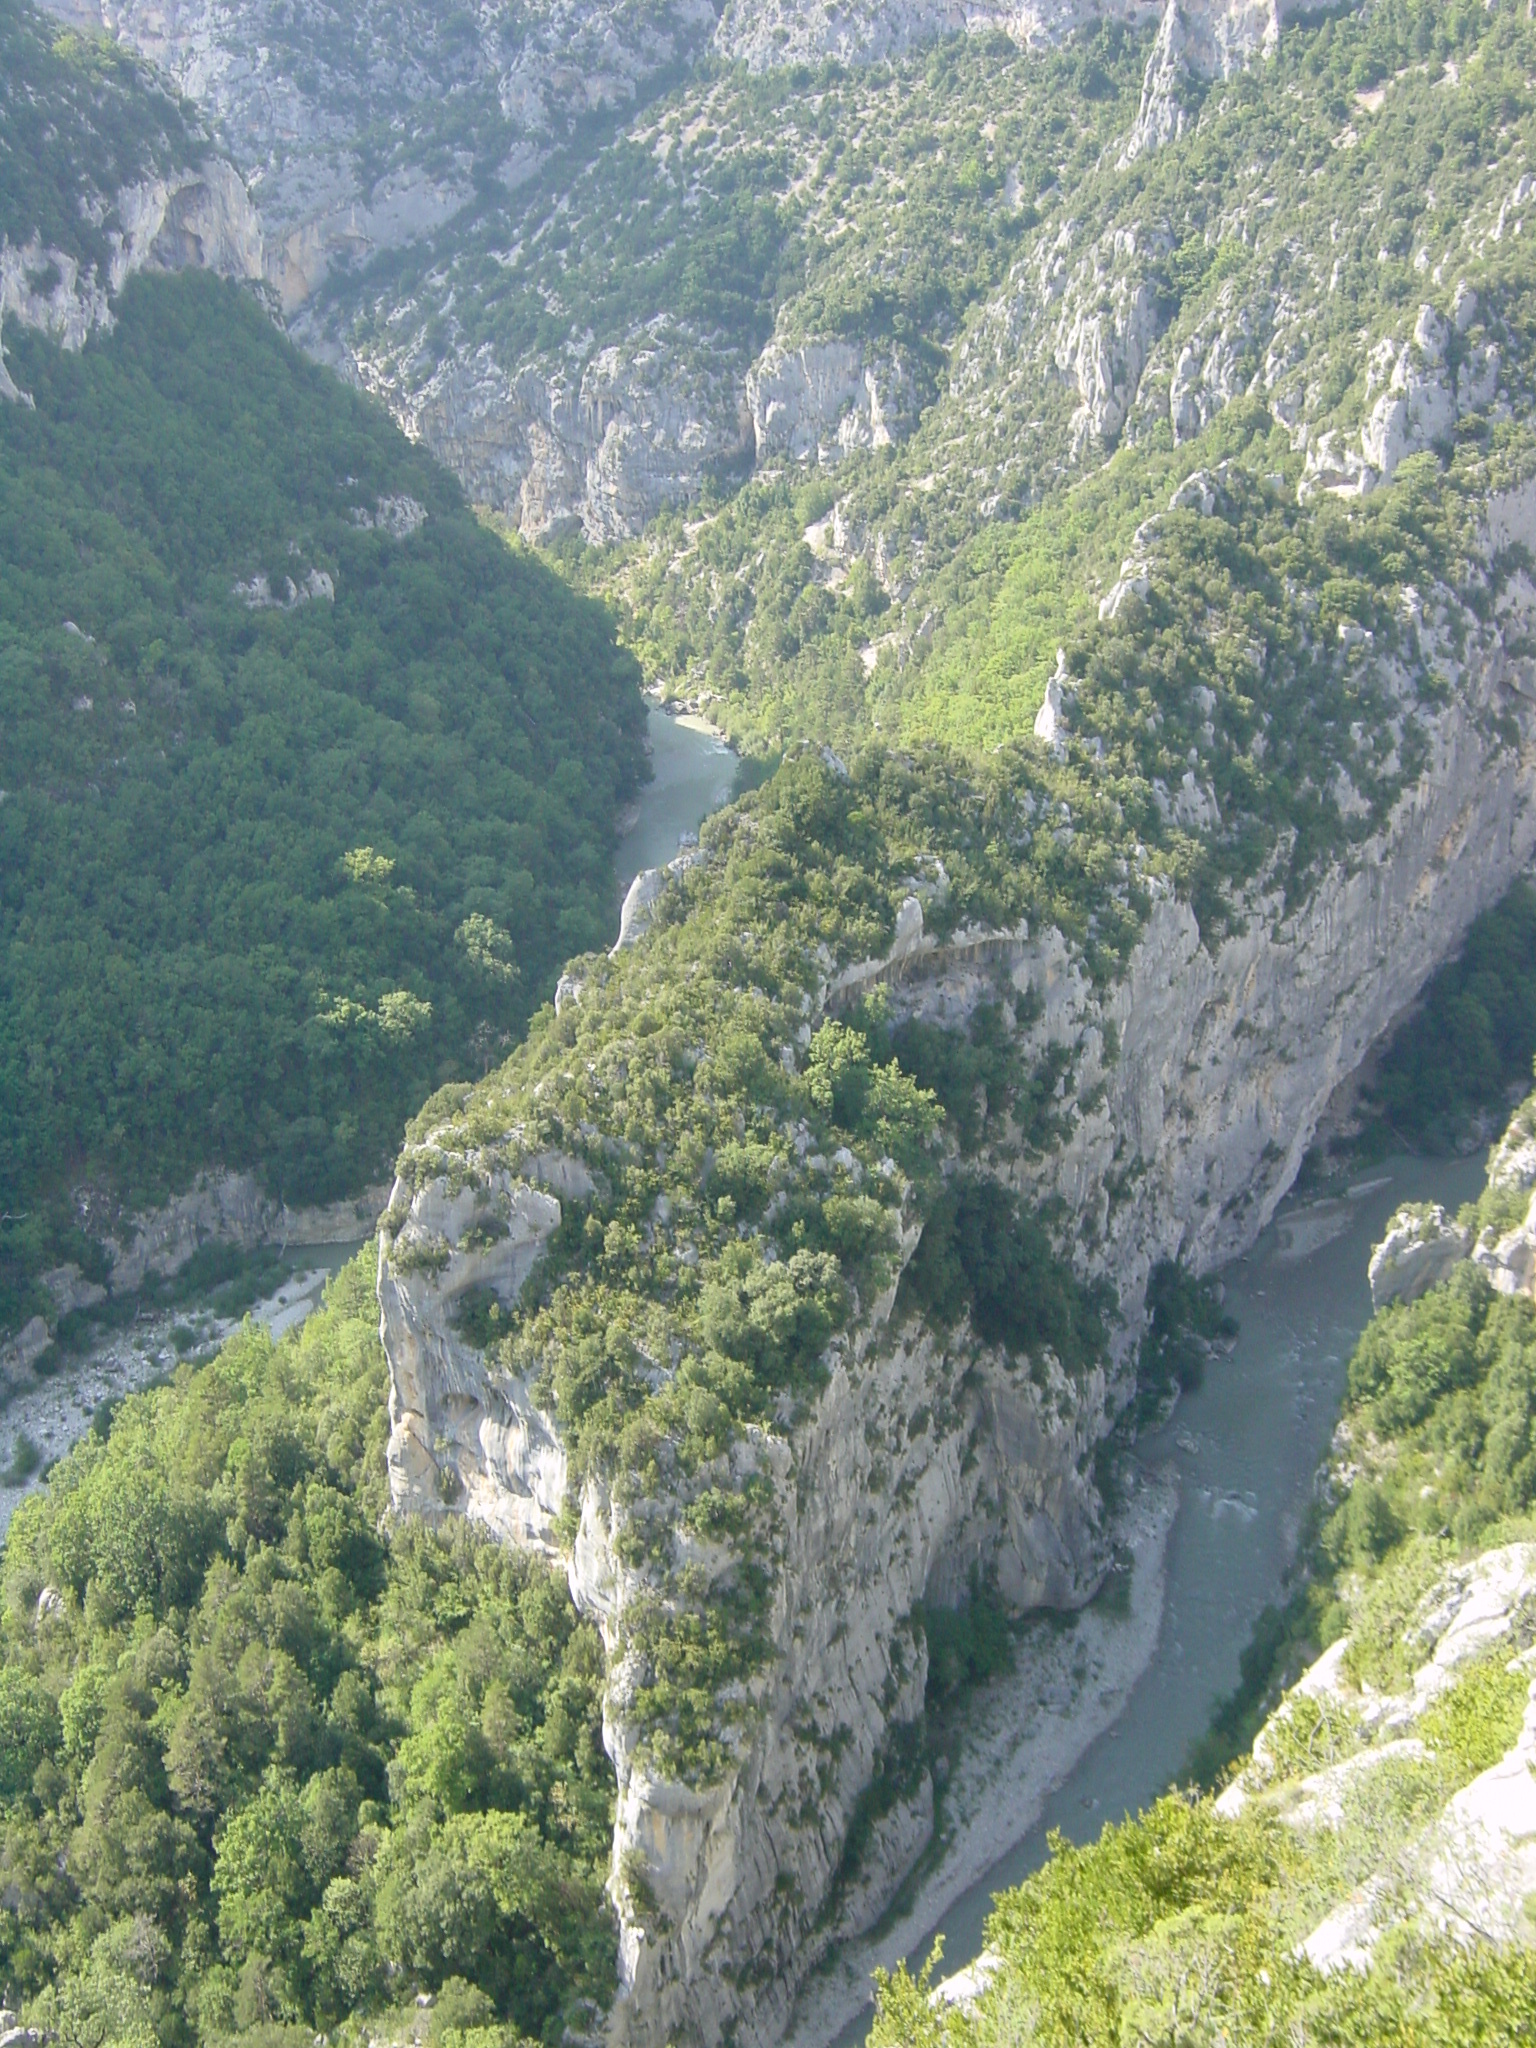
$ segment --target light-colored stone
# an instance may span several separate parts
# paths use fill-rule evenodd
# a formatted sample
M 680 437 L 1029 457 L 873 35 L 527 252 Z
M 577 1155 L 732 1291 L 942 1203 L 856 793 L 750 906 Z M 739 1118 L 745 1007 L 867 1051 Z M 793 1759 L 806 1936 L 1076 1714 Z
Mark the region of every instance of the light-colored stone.
M 247 282 L 261 277 L 261 239 L 257 218 L 239 176 L 229 163 L 211 155 L 201 166 L 126 186 L 111 194 L 84 195 L 100 220 L 111 254 L 106 278 L 62 249 L 45 247 L 36 233 L 19 246 L 0 236 L 0 337 L 6 321 L 48 335 L 67 351 L 78 351 L 95 330 L 109 331 L 114 323 L 111 302 L 132 274 L 200 268 Z M 0 348 L 0 397 L 30 405 L 7 371 Z
M 787 458 L 829 465 L 856 448 L 882 448 L 907 437 L 916 421 L 916 394 L 910 372 L 897 351 L 878 353 L 857 342 L 831 340 L 805 343 L 792 349 L 771 343 L 747 373 L 745 387 L 757 461 Z
M 26 1385 L 34 1365 L 47 1349 L 51 1341 L 50 1331 L 43 1317 L 36 1314 L 24 1324 L 16 1335 L 0 1347 L 0 1400 Z
M 1066 670 L 1064 650 L 1058 649 L 1056 667 L 1047 681 L 1044 696 L 1033 723 L 1034 736 L 1048 746 L 1055 748 L 1064 746 L 1069 726 L 1070 696 L 1070 679 Z
M 611 952 L 615 955 L 626 947 L 636 944 L 649 927 L 655 905 L 661 895 L 665 881 L 665 869 L 651 868 L 642 871 L 635 876 L 626 893 L 621 910 L 620 931 Z
M 978 1560 L 1020 1606 L 1078 1601 L 1102 1565 L 1087 1449 L 1124 1393 L 1148 1271 L 1163 1257 L 1206 1271 L 1249 1246 L 1290 1184 L 1329 1097 L 1536 852 L 1535 711 L 1511 697 L 1498 627 L 1470 626 L 1455 691 L 1423 715 L 1426 767 L 1376 829 L 1296 902 L 1261 877 L 1227 937 L 1208 945 L 1188 905 L 1161 890 L 1120 984 L 1101 991 L 1058 932 L 960 930 L 940 944 L 916 919 L 884 958 L 827 971 L 823 1014 L 883 982 L 893 1016 L 957 1025 L 1001 990 L 1027 1004 L 1021 1058 L 1068 1047 L 1075 1061 L 1067 1135 L 1043 1157 L 998 1164 L 1031 1200 L 1061 1198 L 1079 1271 L 1116 1283 L 1124 1320 L 1113 1341 L 1112 1377 L 1041 1398 L 1020 1379 L 985 1363 L 958 1399 L 955 1429 L 909 1439 L 897 1422 L 954 1385 L 956 1350 L 917 1325 L 890 1326 L 888 1300 L 831 1361 L 827 1387 L 798 1429 L 744 1435 L 731 1458 L 771 1478 L 785 1545 L 775 1569 L 771 1656 L 748 1688 L 754 1715 L 725 1781 L 703 1794 L 655 1781 L 640 1755 L 622 1667 L 611 1669 L 607 1734 L 620 1785 L 614 1868 L 622 1931 L 616 2042 L 653 2048 L 686 2032 L 712 2044 L 732 2025 L 743 2044 L 773 2040 L 797 1980 L 819 1955 L 850 1814 L 892 1726 L 916 1712 L 923 1663 L 905 1620 L 915 1599 L 954 1599 Z M 380 1282 L 397 1426 L 390 1462 L 398 1505 L 453 1503 L 547 1551 L 564 1479 L 558 1426 L 456 1340 L 438 1280 L 387 1271 Z M 616 1655 L 637 1581 L 622 1560 L 623 1510 L 590 1481 L 568 1567 L 575 1599 L 599 1620 Z M 621 1875 L 638 1850 L 669 1925 L 644 1929 L 625 1904 Z M 837 1726 L 849 1733 L 811 1820 L 797 1788 L 823 1761 L 816 1742 Z M 412 1221 L 453 1238 L 424 1193 L 412 1198 Z M 1486 714 L 1495 706 L 1515 719 L 1521 738 L 1502 738 Z M 877 1453 L 890 1465 L 878 1502 L 869 1477 Z M 1517 508 L 1490 506 L 1490 525 L 1520 523 Z
M 1480 1241 L 1472 1253 L 1473 1260 L 1485 1273 L 1496 1291 L 1506 1295 L 1531 1297 L 1536 1294 L 1536 1193 L 1532 1194 L 1531 1203 L 1522 1222 L 1493 1242 Z
M 442 103 L 484 94 L 513 130 L 502 182 L 514 187 L 595 111 L 631 103 L 646 80 L 704 47 L 715 20 L 707 0 L 675 0 L 641 13 L 597 0 L 534 0 L 509 36 L 500 14 L 452 18 L 430 5 L 363 0 L 348 14 L 345 37 L 296 41 L 292 16 L 275 0 L 44 0 L 53 13 L 91 34 L 104 34 L 153 63 L 209 118 L 251 184 L 260 213 L 256 267 L 289 315 L 311 300 L 337 261 L 354 263 L 436 233 L 475 196 L 470 155 L 444 140 L 429 171 L 411 147 L 429 139 Z M 399 153 L 378 168 L 380 144 Z
M 264 1194 L 254 1176 L 211 1170 L 200 1175 L 187 1192 L 158 1209 L 137 1214 L 112 1223 L 101 1234 L 111 1265 L 109 1288 L 114 1296 L 137 1292 L 149 1275 L 167 1279 L 179 1271 L 202 1245 L 212 1242 L 232 1244 L 249 1251 L 262 1244 L 343 1244 L 368 1238 L 389 1191 L 383 1186 L 363 1190 L 360 1196 L 323 1205 L 292 1208 Z
M 363 352 L 343 364 L 389 408 L 409 435 L 421 441 L 459 476 L 472 498 L 513 520 L 532 541 L 577 528 L 597 543 L 631 537 L 656 513 L 693 497 L 712 468 L 738 460 L 752 445 L 752 427 L 741 383 L 728 366 L 700 356 L 692 341 L 663 320 L 594 353 L 582 364 L 531 359 L 510 375 L 490 348 L 421 362 L 409 351 Z
M 1393 1300 L 1411 1302 L 1446 1278 L 1471 1249 L 1471 1232 L 1451 1218 L 1439 1205 L 1406 1205 L 1395 1212 L 1380 1243 L 1374 1248 L 1368 1269 L 1373 1308 L 1378 1310 Z

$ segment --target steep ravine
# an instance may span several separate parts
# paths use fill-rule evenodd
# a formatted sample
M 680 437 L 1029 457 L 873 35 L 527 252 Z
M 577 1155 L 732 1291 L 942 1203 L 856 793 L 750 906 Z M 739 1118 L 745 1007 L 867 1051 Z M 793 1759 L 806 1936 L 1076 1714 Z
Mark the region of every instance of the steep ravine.
M 990 1170 L 1036 1196 L 1060 1195 L 1073 1219 L 1083 1274 L 1112 1276 L 1122 1309 L 1109 1385 L 1096 1373 L 1019 1383 L 996 1358 L 892 1314 L 893 1288 L 831 1352 L 826 1386 L 799 1423 L 732 1451 L 770 1478 L 780 1543 L 772 1563 L 768 1662 L 748 1686 L 749 1729 L 727 1774 L 703 1789 L 653 1776 L 628 1709 L 632 1679 L 622 1661 L 611 1666 L 606 1737 L 620 1779 L 613 1890 L 621 1918 L 621 1987 L 611 2038 L 648 2047 L 676 2038 L 771 2042 L 784 2027 L 796 1984 L 834 1939 L 871 1920 L 924 1843 L 932 1794 L 925 1779 L 880 1822 L 851 1911 L 838 1883 L 849 1826 L 877 1759 L 922 1702 L 927 1654 L 909 1619 L 914 1600 L 954 1598 L 979 1562 L 1019 1606 L 1077 1606 L 1101 1579 L 1107 1543 L 1090 1469 L 1097 1436 L 1126 1394 L 1147 1272 L 1164 1257 L 1207 1270 L 1251 1246 L 1290 1184 L 1328 1097 L 1536 851 L 1536 715 L 1499 631 L 1473 641 L 1447 702 L 1426 716 L 1429 760 L 1382 828 L 1297 903 L 1255 890 L 1242 929 L 1208 949 L 1189 907 L 1169 894 L 1156 903 L 1121 981 L 1097 992 L 1056 932 L 971 933 L 939 947 L 926 938 L 914 896 L 888 959 L 845 971 L 823 989 L 824 1006 L 884 980 L 894 1012 L 957 1025 L 999 980 L 1037 1000 L 1026 1049 L 1071 1046 L 1079 1117 L 1068 1140 L 1033 1164 L 994 1148 Z M 518 1158 L 514 1129 L 493 1149 L 450 1156 L 439 1133 L 417 1140 L 412 1179 L 396 1182 L 380 1268 L 381 1329 L 391 1368 L 391 1477 L 397 1508 L 436 1514 L 465 1509 L 516 1541 L 555 1552 L 568 1463 L 558 1424 L 511 1374 L 495 1372 L 454 1327 L 454 1303 L 472 1286 L 513 1298 L 570 1201 L 592 1190 L 589 1168 L 558 1152 Z M 618 1651 L 626 1605 L 644 1593 L 618 1539 L 624 1517 L 600 1481 L 586 1480 L 569 1568 L 573 1593 Z M 1536 497 L 1495 505 L 1489 524 L 1501 537 L 1528 533 Z M 391 1256 L 400 1231 L 441 1249 L 425 1261 Z
M 1076 1700 L 1070 1713 L 1079 1759 L 1014 1809 L 1023 1819 L 1009 1834 L 994 1824 L 995 1799 L 983 1810 L 948 1807 L 954 1838 L 895 1922 L 840 1954 L 803 1992 L 789 2036 L 796 2048 L 854 2048 L 869 2027 L 871 1972 L 906 1958 L 915 1971 L 942 1935 L 944 1976 L 966 1968 L 980 1953 L 995 1894 L 1018 1883 L 1046 1860 L 1050 1831 L 1089 1841 L 1107 1823 L 1146 1807 L 1180 1775 L 1219 1703 L 1239 1682 L 1239 1655 L 1264 1604 L 1280 1601 L 1344 1395 L 1348 1354 L 1370 1318 L 1369 1256 L 1394 1210 L 1404 1201 L 1435 1200 L 1454 1208 L 1481 1192 L 1483 1155 L 1466 1158 L 1390 1158 L 1375 1164 L 1341 1195 L 1297 1206 L 1287 1202 L 1250 1251 L 1221 1269 L 1225 1307 L 1239 1325 L 1234 1345 L 1177 1404 L 1170 1418 L 1137 1438 L 1135 1465 L 1170 1482 L 1179 1499 L 1158 1584 L 1137 1568 L 1127 1617 L 1114 1624 L 1116 1647 L 1133 1651 L 1136 1620 L 1151 1601 L 1155 1646 L 1139 1677 L 1120 1691 L 1109 1726 L 1096 1728 Z M 981 1718 L 1032 1688 L 1028 1652 L 1017 1674 L 996 1680 L 975 1702 Z M 1097 1616 L 1092 1609 L 1071 1630 L 1075 1642 Z

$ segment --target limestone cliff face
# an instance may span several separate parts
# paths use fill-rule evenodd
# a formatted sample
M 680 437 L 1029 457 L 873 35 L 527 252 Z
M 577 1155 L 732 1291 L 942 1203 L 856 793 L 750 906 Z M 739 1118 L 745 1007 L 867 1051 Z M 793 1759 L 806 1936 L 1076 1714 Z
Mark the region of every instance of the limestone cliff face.
M 612 1668 L 604 1735 L 619 1778 L 612 1889 L 621 1914 L 620 1990 L 612 2039 L 657 2048 L 674 2039 L 772 2041 L 784 2027 L 797 1984 L 830 1942 L 870 1923 L 929 1838 L 933 1787 L 922 1775 L 881 1815 L 858 1862 L 846 1857 L 850 1823 L 891 1734 L 921 1712 L 928 1660 L 910 1613 L 918 1599 L 954 1602 L 979 1564 L 1019 1606 L 1076 1606 L 1093 1590 L 1106 1561 L 1090 1464 L 1109 1392 L 1099 1372 L 1073 1382 L 1053 1368 L 1039 1384 L 960 1332 L 943 1344 L 916 1322 L 892 1323 L 893 1286 L 848 1341 L 835 1339 L 828 1382 L 806 1420 L 789 1434 L 754 1433 L 731 1458 L 771 1479 L 780 1542 L 769 1624 L 773 1654 L 740 1706 L 749 1735 L 725 1779 L 701 1789 L 657 1778 L 640 1753 L 624 1663 Z M 557 1426 L 518 1379 L 495 1372 L 454 1330 L 454 1303 L 473 1285 L 511 1298 L 560 1215 L 559 1197 L 591 1190 L 581 1164 L 544 1154 L 509 1174 L 470 1160 L 459 1192 L 437 1179 L 416 1194 L 398 1184 L 390 1212 L 398 1231 L 380 1247 L 381 1329 L 391 1365 L 390 1475 L 396 1509 L 434 1517 L 461 1508 L 514 1540 L 558 1556 L 554 1528 L 568 1473 Z M 581 1491 L 579 1530 L 568 1561 L 573 1595 L 617 1649 L 626 1605 L 646 1590 L 622 1559 L 622 1515 L 598 1481 Z M 706 1543 L 690 1561 L 717 1568 Z
M 246 282 L 262 276 L 262 241 L 259 222 L 238 174 L 228 162 L 211 155 L 202 165 L 160 175 L 95 197 L 93 217 L 105 234 L 110 255 L 105 277 L 67 251 L 45 245 L 35 232 L 19 246 L 0 235 L 0 332 L 5 322 L 45 332 L 66 349 L 79 350 L 94 330 L 112 326 L 111 301 L 133 273 L 202 268 Z M 0 399 L 30 403 L 9 376 L 0 350 Z
M 831 464 L 853 449 L 887 447 L 907 436 L 916 422 L 917 396 L 911 370 L 897 351 L 867 348 L 856 342 L 833 340 L 803 344 L 795 349 L 772 343 L 747 373 L 745 390 L 757 460 L 790 459 Z
M 41 0 L 48 10 L 89 33 L 104 34 L 156 65 L 212 123 L 252 186 L 260 216 L 263 273 L 289 314 L 309 300 L 333 267 L 433 235 L 473 199 L 475 156 L 497 151 L 501 182 L 515 187 L 595 109 L 631 102 L 646 79 L 705 42 L 715 17 L 705 0 L 678 0 L 640 13 L 599 0 L 546 0 L 511 17 L 496 9 L 454 17 L 431 5 L 366 3 L 302 18 L 270 0 Z
M 941 34 L 1003 32 L 1025 45 L 1055 42 L 1109 13 L 1137 29 L 1161 21 L 1126 159 L 1178 136 L 1207 81 L 1273 49 L 1286 0 L 879 0 L 731 0 L 718 20 L 707 0 L 674 0 L 637 12 L 612 0 L 539 0 L 527 9 L 450 17 L 420 0 L 368 0 L 307 29 L 277 0 L 44 0 L 53 12 L 148 58 L 199 108 L 248 184 L 253 209 L 240 230 L 238 255 L 213 256 L 207 225 L 168 216 L 161 244 L 203 245 L 201 260 L 265 282 L 300 344 L 373 392 L 457 474 L 472 498 L 510 518 L 532 540 L 577 526 L 595 543 L 635 536 L 656 513 L 696 497 L 711 474 L 752 460 L 836 462 L 845 452 L 904 441 L 920 412 L 910 364 L 877 337 L 775 340 L 755 362 L 741 332 L 683 332 L 664 306 L 647 302 L 623 329 L 595 334 L 575 317 L 559 348 L 497 353 L 486 313 L 498 290 L 517 290 L 515 259 L 560 214 L 565 198 L 544 194 L 542 221 L 516 208 L 552 155 L 592 132 L 593 119 L 635 106 L 709 54 L 759 70 L 832 58 L 854 65 L 906 55 Z M 1029 418 L 1058 378 L 1077 391 L 1073 453 L 1111 446 L 1125 427 L 1168 312 L 1153 276 L 1155 233 L 1129 224 L 1072 255 L 1070 287 L 1061 306 L 1010 286 L 979 346 L 1010 358 Z M 1187 436 L 1249 379 L 1248 343 L 1263 322 L 1248 308 L 1177 365 L 1174 429 Z M 405 283 L 363 271 L 373 257 L 430 243 L 441 262 Z M 1405 446 L 1432 426 L 1414 417 Z
M 624 346 L 598 350 L 583 367 L 538 361 L 509 376 L 488 348 L 465 360 L 450 357 L 427 374 L 418 388 L 401 375 L 401 362 L 360 356 L 351 367 L 362 383 L 386 403 L 412 438 L 420 439 L 460 477 L 472 498 L 514 520 L 525 537 L 535 540 L 577 527 L 595 544 L 631 536 L 655 513 L 697 495 L 710 468 L 739 461 L 750 446 L 750 429 L 736 378 L 717 368 L 698 367 L 675 335 L 648 332 Z
M 703 1790 L 658 1779 L 642 1755 L 623 1658 L 611 1667 L 606 1735 L 620 1783 L 612 1884 L 621 1919 L 621 1994 L 611 2022 L 614 2041 L 653 2048 L 672 2040 L 771 2042 L 783 2026 L 795 1986 L 830 1940 L 875 1916 L 921 1844 L 930 1792 L 919 1778 L 891 1806 L 856 1869 L 844 1861 L 853 1813 L 879 1759 L 922 1703 L 926 1655 L 909 1619 L 914 1601 L 954 1599 L 979 1563 L 1019 1605 L 1073 1605 L 1091 1591 L 1105 1562 L 1090 1457 L 1124 1394 L 1148 1270 L 1166 1256 L 1205 1270 L 1249 1245 L 1290 1183 L 1327 1100 L 1467 930 L 1536 854 L 1536 704 L 1499 628 L 1475 629 L 1444 707 L 1426 710 L 1427 763 L 1380 829 L 1293 906 L 1261 882 L 1231 937 L 1207 947 L 1188 906 L 1169 895 L 1156 904 L 1121 983 L 1097 992 L 1059 933 L 970 931 L 936 944 L 915 894 L 903 909 L 891 955 L 844 970 L 823 988 L 825 1011 L 884 981 L 893 1011 L 955 1026 L 1002 987 L 1025 1019 L 1024 1051 L 1067 1050 L 1060 1139 L 1042 1158 L 1002 1140 L 989 1168 L 1035 1197 L 1062 1197 L 1080 1270 L 1114 1279 L 1124 1316 L 1109 1377 L 1013 1374 L 963 1328 L 945 1342 L 880 1299 L 829 1352 L 827 1386 L 797 1428 L 748 1436 L 730 1457 L 771 1478 L 775 1508 L 770 1658 L 740 1699 L 742 1737 L 729 1775 Z M 509 1300 L 587 1169 L 549 1157 L 506 1165 L 437 1157 L 437 1177 L 417 1190 L 397 1185 L 380 1271 L 381 1322 L 392 1373 L 391 1474 L 398 1508 L 435 1515 L 459 1508 L 552 1555 L 567 1472 L 558 1426 L 521 1382 L 494 1374 L 454 1327 L 454 1303 L 468 1286 L 492 1286 Z M 567 1564 L 574 1595 L 619 1652 L 626 1606 L 642 1589 L 623 1559 L 623 1510 L 589 1480 Z M 1529 528 L 1536 493 L 1491 508 L 1490 540 Z M 691 1557 L 710 1576 L 721 1564 L 702 1543 Z
M 660 319 L 620 344 L 597 350 L 583 363 L 532 359 L 509 374 L 488 348 L 433 364 L 408 352 L 377 356 L 362 351 L 340 365 L 385 403 L 411 437 L 422 441 L 459 476 L 472 497 L 514 521 L 525 538 L 537 540 L 577 528 L 594 544 L 635 536 L 655 514 L 696 497 L 711 471 L 786 460 L 831 466 L 854 449 L 887 447 L 908 437 L 917 422 L 919 393 L 911 369 L 898 351 L 839 340 L 769 345 L 750 367 L 710 358 L 709 350 Z M 298 333 L 323 353 L 329 345 L 299 322 Z
M 898 58 L 943 34 L 1002 32 L 1030 45 L 1059 41 L 1086 23 L 1105 16 L 1140 25 L 1157 17 L 1158 0 L 1111 0 L 1103 6 L 1086 5 L 1083 0 L 851 0 L 728 0 L 715 35 L 715 47 L 726 57 L 760 71 L 789 63 L 834 60 L 846 63 L 868 63 Z

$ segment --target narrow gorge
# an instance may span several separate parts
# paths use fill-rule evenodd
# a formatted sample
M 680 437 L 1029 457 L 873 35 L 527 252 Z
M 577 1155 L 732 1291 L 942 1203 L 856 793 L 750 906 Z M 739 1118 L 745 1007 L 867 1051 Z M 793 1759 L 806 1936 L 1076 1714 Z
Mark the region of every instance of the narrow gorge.
M 604 1061 L 642 1060 L 658 933 L 571 972 L 568 1005 L 546 1028 L 532 1089 L 514 1069 L 460 1101 L 428 1107 L 403 1155 L 379 1253 L 382 1332 L 391 1375 L 390 1481 L 397 1510 L 430 1517 L 465 1511 L 512 1541 L 567 1560 L 573 1597 L 602 1626 L 610 1660 L 606 1736 L 620 1779 L 612 1884 L 621 1923 L 620 2039 L 776 2039 L 799 1981 L 831 1943 L 869 1923 L 921 1850 L 932 1815 L 932 1785 L 923 1778 L 880 1817 L 850 1884 L 844 1855 L 859 1802 L 922 1708 L 927 1656 L 912 1610 L 953 1603 L 978 1571 L 1015 1607 L 1075 1607 L 1096 1589 L 1108 1562 L 1093 1452 L 1132 1393 L 1147 1274 L 1165 1259 L 1205 1272 L 1250 1246 L 1292 1181 L 1328 1101 L 1536 851 L 1536 736 L 1510 608 L 1494 629 L 1468 628 L 1445 707 L 1425 716 L 1425 763 L 1380 830 L 1331 863 L 1299 902 L 1259 877 L 1226 938 L 1207 944 L 1187 904 L 1157 890 L 1122 974 L 1097 984 L 1059 930 L 958 923 L 941 936 L 926 927 L 948 890 L 943 851 L 928 850 L 880 956 L 781 955 L 789 986 L 759 1025 L 786 1077 L 854 1005 L 878 996 L 884 1027 L 934 1026 L 963 1036 L 981 1008 L 1000 1014 L 1010 1050 L 1027 1069 L 1056 1073 L 1050 1136 L 1030 1142 L 1008 1118 L 981 1148 L 974 1171 L 1051 1216 L 1081 1285 L 1113 1288 L 1112 1330 L 1099 1357 L 1067 1370 L 1047 1340 L 1025 1361 L 966 1321 L 936 1329 L 903 1293 L 902 1276 L 922 1242 L 925 1204 L 909 1184 L 891 1201 L 892 1259 L 820 1356 L 820 1381 L 691 1470 L 581 1469 L 539 1379 L 537 1324 L 524 1357 L 481 1353 L 461 1304 L 510 1315 L 546 1247 L 585 1213 L 614 1207 L 617 1171 L 655 1179 L 646 1250 L 688 1257 L 673 1169 L 638 1155 L 622 1120 L 541 1109 L 570 1074 L 602 1027 Z M 761 1645 L 750 1673 L 716 1693 L 713 1768 L 669 1773 L 654 1753 L 644 1694 L 659 1684 L 654 1608 L 681 1621 L 740 1582 L 741 1558 L 689 1513 L 719 1493 L 752 1514 Z M 759 1222 L 736 1226 L 772 1275 L 772 1210 L 818 1174 L 835 1191 L 898 1171 L 802 1119 Z M 683 938 L 754 841 L 751 805 L 678 864 L 653 913 Z M 1483 516 L 1488 554 L 1527 545 L 1536 498 L 1523 491 L 1491 500 Z M 639 1365 L 653 1391 L 673 1381 L 685 1340 Z M 808 756 L 803 774 L 836 807 L 845 771 Z
M 1502 1127 L 1536 1048 L 1536 290 L 1536 24 L 1518 0 L 987 4 L 550 0 L 456 13 L 429 0 L 0 3 L 0 1397 L 13 1395 L 0 1600 L 0 2035 L 139 2048 L 823 2048 L 877 1985 L 874 2048 L 1043 2040 L 1366 2038 L 1408 2048 L 1523 2040 L 1536 2020 L 1528 1927 L 1511 1908 L 1487 1942 L 1433 1918 L 1440 1821 L 1523 1767 L 1536 1420 L 1529 1101 L 1470 1203 L 1475 1164 L 1411 1172 Z M 1312 1377 L 1274 1496 L 1199 1469 L 1275 1551 L 1231 1593 L 1229 1695 L 1170 1710 L 1163 1664 L 1142 1777 L 1085 1764 L 1157 1649 L 1197 1352 L 1224 1400 L 1280 1416 L 1287 1389 L 1221 1377 L 1219 1286 L 1319 1172 L 1375 1227 L 1388 1153 L 1405 1190 L 1338 1356 Z M 991 1770 L 1000 1789 L 965 1869 L 1019 1847 L 957 1989 L 898 1951 Z M 1497 1667 L 1427 1678 L 1457 1602 L 1498 1581 Z M 1405 1768 L 1427 1829 L 1396 1893 L 1401 1816 L 1349 1804 Z M 303 1236 L 337 1251 L 280 1299 L 268 1251 Z M 1027 1843 L 1055 1788 L 1101 1839 Z M 1211 1793 L 1168 1794 L 1174 1736 Z M 1160 1845 L 1193 1877 L 1169 1919 Z M 21 1421 L 68 1408 L 43 1447 Z

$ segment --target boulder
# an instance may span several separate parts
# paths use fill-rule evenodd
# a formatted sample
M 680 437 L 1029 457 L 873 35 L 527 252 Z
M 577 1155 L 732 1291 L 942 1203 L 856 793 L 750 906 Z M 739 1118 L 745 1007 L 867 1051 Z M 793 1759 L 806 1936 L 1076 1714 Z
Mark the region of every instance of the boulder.
M 1393 1300 L 1412 1301 L 1443 1280 L 1467 1256 L 1471 1246 L 1471 1232 L 1448 1216 L 1442 1206 L 1419 1204 L 1400 1207 L 1389 1222 L 1386 1235 L 1373 1252 L 1368 1270 L 1373 1306 L 1378 1310 Z

